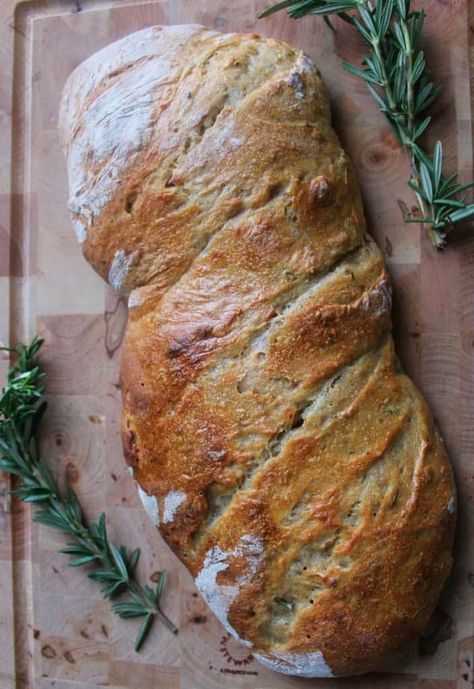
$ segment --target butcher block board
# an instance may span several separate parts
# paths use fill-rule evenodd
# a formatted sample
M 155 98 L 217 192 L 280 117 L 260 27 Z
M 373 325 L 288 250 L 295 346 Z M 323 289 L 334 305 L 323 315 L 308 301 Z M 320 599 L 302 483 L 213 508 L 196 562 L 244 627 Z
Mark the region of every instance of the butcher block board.
M 38 332 L 47 340 L 40 359 L 47 372 L 49 409 L 42 432 L 42 452 L 61 477 L 71 482 L 92 519 L 105 509 L 114 539 L 142 549 L 141 581 L 164 568 L 170 575 L 163 607 L 181 629 L 177 638 L 157 624 L 140 655 L 133 651 L 136 623 L 118 620 L 84 572 L 68 568 L 66 558 L 56 551 L 65 543 L 61 535 L 31 522 L 31 510 L 8 496 L 8 477 L 0 478 L 0 689 L 89 689 L 103 686 L 132 689 L 264 689 L 288 687 L 465 689 L 472 686 L 474 597 L 473 525 L 474 371 L 474 241 L 462 237 L 444 253 L 435 253 L 417 225 L 404 225 L 402 214 L 413 205 L 413 196 L 406 186 L 407 163 L 362 83 L 340 69 L 341 59 L 356 61 L 361 47 L 351 28 L 339 22 L 334 34 L 316 17 L 293 22 L 282 14 L 258 22 L 257 15 L 271 0 L 75 0 L 1 1 L 0 6 L 0 154 L 0 339 L 13 344 Z M 400 361 L 426 394 L 445 438 L 454 465 L 459 494 L 459 516 L 454 571 L 433 623 L 409 660 L 397 664 L 389 673 L 339 680 L 302 680 L 276 675 L 255 662 L 248 650 L 229 638 L 196 591 L 192 579 L 161 540 L 142 509 L 123 461 L 119 437 L 119 364 L 127 311 L 126 304 L 108 289 L 81 257 L 66 209 L 67 189 L 64 163 L 56 131 L 59 96 L 68 74 L 88 55 L 124 35 L 150 25 L 195 22 L 223 31 L 253 31 L 291 41 L 316 59 L 331 93 L 336 127 L 358 170 L 370 225 L 391 270 L 395 296 L 394 323 Z M 473 176 L 472 107 L 469 73 L 469 0 L 430 0 L 423 4 L 427 11 L 426 52 L 431 70 L 447 86 L 435 110 L 433 136 L 442 136 L 450 170 L 458 169 L 464 182 Z M 0 376 L 8 369 L 8 357 L 2 353 Z

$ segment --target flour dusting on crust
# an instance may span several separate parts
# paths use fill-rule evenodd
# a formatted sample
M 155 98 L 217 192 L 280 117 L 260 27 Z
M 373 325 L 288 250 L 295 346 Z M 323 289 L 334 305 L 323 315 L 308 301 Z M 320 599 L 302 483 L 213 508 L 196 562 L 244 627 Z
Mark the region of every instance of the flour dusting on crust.
M 285 82 L 295 90 L 295 97 L 299 100 L 303 100 L 305 96 L 304 84 L 298 71 L 293 71 L 290 76 L 285 79 Z
M 79 244 L 82 245 L 87 237 L 86 225 L 85 225 L 84 221 L 77 217 L 72 219 L 72 223 L 73 227 L 75 233 Z
M 299 59 L 289 76 L 284 79 L 285 82 L 295 90 L 295 98 L 302 101 L 305 97 L 305 87 L 301 75 L 315 70 L 315 66 L 312 60 L 308 56 L 303 54 Z
M 109 284 L 117 291 L 120 291 L 129 269 L 132 264 L 137 252 L 133 252 L 127 256 L 123 250 L 121 250 L 116 252 L 109 270 L 108 279 Z
M 380 316 L 391 311 L 392 303 L 392 292 L 390 283 L 388 279 L 384 278 L 382 281 L 365 294 L 361 302 L 362 311 L 370 312 L 376 303 L 375 315 Z
M 142 303 L 142 298 L 141 293 L 139 290 L 135 289 L 131 293 L 128 299 L 128 308 L 134 308 L 140 306 Z
M 80 65 L 66 85 L 61 106 L 59 127 L 66 147 L 70 196 L 69 205 L 78 239 L 82 244 L 97 216 L 123 182 L 125 169 L 131 165 L 151 138 L 159 89 L 167 85 L 172 72 L 171 56 L 175 55 L 191 36 L 203 28 L 196 25 L 188 25 L 169 28 L 153 27 L 133 34 L 99 52 Z M 96 91 L 96 98 L 83 109 L 85 100 L 93 97 Z
M 301 677 L 310 678 L 314 677 L 325 678 L 335 677 L 321 652 L 317 652 L 296 654 L 298 653 L 273 653 L 271 657 L 255 653 L 255 658 L 266 667 L 284 674 L 296 675 Z
M 157 497 L 153 495 L 149 495 L 137 484 L 139 495 L 144 508 L 151 520 L 155 526 L 159 526 L 160 521 L 159 518 L 159 509 Z
M 237 578 L 236 583 L 242 585 L 251 579 L 257 570 L 263 558 L 263 544 L 260 538 L 248 534 L 241 537 L 235 549 L 230 551 L 225 551 L 216 545 L 207 552 L 203 566 L 195 581 L 196 585 L 216 616 L 230 634 L 241 642 L 248 646 L 252 646 L 251 642 L 241 639 L 236 631 L 228 622 L 228 613 L 231 606 L 239 594 L 239 586 L 217 584 L 218 574 L 227 570 L 229 558 L 235 558 L 240 557 L 245 558 L 249 570 L 243 575 Z
M 163 523 L 169 523 L 173 521 L 176 511 L 181 504 L 186 500 L 186 494 L 182 491 L 170 491 L 165 497 L 164 501 L 163 514 L 162 519 Z
M 160 521 L 159 518 L 159 505 L 157 497 L 153 495 L 149 495 L 143 490 L 139 484 L 135 481 L 139 496 L 143 506 L 146 512 L 155 526 L 159 526 Z M 127 468 L 130 475 L 133 477 L 133 468 L 129 466 Z

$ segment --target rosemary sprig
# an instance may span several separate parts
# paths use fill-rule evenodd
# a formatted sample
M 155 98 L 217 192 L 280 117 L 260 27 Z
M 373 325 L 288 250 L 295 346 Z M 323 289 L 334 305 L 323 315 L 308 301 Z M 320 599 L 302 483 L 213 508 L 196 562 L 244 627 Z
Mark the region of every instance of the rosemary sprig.
M 123 546 L 110 541 L 107 533 L 105 513 L 101 514 L 97 522 L 89 523 L 86 519 L 76 495 L 70 487 L 64 495 L 60 492 L 56 478 L 38 454 L 35 433 L 47 406 L 42 399 L 45 389 L 42 384 L 44 373 L 33 361 L 43 342 L 36 337 L 29 345 L 21 344 L 13 350 L 6 350 L 17 354 L 17 363 L 9 371 L 6 384 L 2 391 L 0 399 L 0 469 L 17 477 L 18 485 L 13 492 L 20 500 L 41 506 L 34 516 L 36 521 L 68 534 L 73 540 L 60 551 L 72 557 L 69 566 L 95 565 L 95 569 L 87 574 L 89 578 L 100 583 L 103 597 L 112 600 L 112 610 L 122 618 L 144 617 L 135 642 L 135 650 L 139 651 L 155 619 L 159 619 L 175 634 L 178 630 L 161 609 L 160 602 L 165 583 L 165 573 L 160 571 L 155 590 L 147 585 L 142 587 L 136 582 L 135 571 L 140 555 L 138 548 L 130 552 Z
M 442 89 L 427 78 L 424 54 L 418 47 L 425 17 L 424 10 L 415 11 L 411 9 L 411 0 L 283 0 L 259 15 L 263 17 L 286 8 L 290 16 L 295 19 L 308 15 L 321 15 L 332 29 L 330 17 L 336 15 L 354 26 L 369 48 L 368 53 L 362 60 L 362 68 L 343 62 L 344 69 L 365 81 L 370 92 L 388 121 L 400 145 L 405 149 L 410 161 L 412 176 L 408 183 L 415 193 L 420 213 L 405 218 L 406 222 L 423 223 L 434 247 L 444 248 L 447 237 L 457 222 L 474 216 L 474 204 L 466 202 L 465 191 L 474 185 L 474 181 L 465 185 L 457 183 L 457 173 L 445 178 L 442 173 L 443 157 L 442 143 L 438 140 L 430 157 L 418 142 L 431 123 L 431 117 L 425 113 Z

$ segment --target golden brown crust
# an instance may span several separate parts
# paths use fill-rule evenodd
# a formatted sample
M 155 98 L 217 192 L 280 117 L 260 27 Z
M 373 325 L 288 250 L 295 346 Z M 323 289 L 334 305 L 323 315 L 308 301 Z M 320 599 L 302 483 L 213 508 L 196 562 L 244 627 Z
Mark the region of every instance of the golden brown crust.
M 130 317 L 122 369 L 124 452 L 142 489 L 158 498 L 161 534 L 189 568 L 213 610 L 232 632 L 253 645 L 259 660 L 282 672 L 314 677 L 362 673 L 381 666 L 386 656 L 422 631 L 450 569 L 454 514 L 454 485 L 446 452 L 423 399 L 396 363 L 390 331 L 390 287 L 381 254 L 367 234 L 355 175 L 330 125 L 328 100 L 318 73 L 308 58 L 281 42 L 237 34 L 224 36 L 195 27 L 140 32 L 142 43 L 157 41 L 156 54 L 167 53 L 167 78 L 152 91 L 151 131 L 120 171 L 120 182 L 86 228 L 85 255 L 95 268 L 130 297 Z M 111 64 L 82 103 L 73 89 L 85 79 L 74 75 L 67 87 L 62 123 L 68 159 L 77 157 L 88 115 L 108 90 L 120 87 L 120 70 L 129 74 L 154 52 L 144 47 L 135 63 L 126 57 L 126 43 L 113 73 L 114 46 L 100 59 Z M 100 159 L 93 179 L 101 181 Z

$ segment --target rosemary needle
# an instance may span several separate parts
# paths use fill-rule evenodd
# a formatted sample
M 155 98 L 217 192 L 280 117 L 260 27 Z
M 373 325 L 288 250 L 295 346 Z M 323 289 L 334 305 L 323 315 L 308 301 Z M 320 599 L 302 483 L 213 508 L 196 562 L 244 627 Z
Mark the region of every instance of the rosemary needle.
M 474 216 L 474 203 L 467 203 L 464 194 L 474 183 L 458 184 L 457 173 L 445 178 L 442 173 L 443 155 L 442 144 L 438 140 L 430 157 L 420 145 L 419 140 L 429 127 L 432 118 L 426 112 L 442 90 L 427 77 L 424 53 L 418 48 L 425 18 L 424 10 L 411 10 L 411 0 L 320 0 L 283 0 L 259 15 L 263 17 L 285 8 L 290 16 L 297 19 L 306 15 L 321 15 L 332 29 L 330 18 L 333 14 L 353 25 L 369 48 L 368 53 L 363 57 L 361 67 L 343 63 L 345 69 L 366 82 L 367 87 L 385 116 L 399 143 L 406 152 L 410 161 L 412 176 L 408 184 L 415 193 L 419 210 L 418 214 L 405 217 L 405 221 L 424 224 L 434 248 L 444 248 L 447 237 L 456 223 Z
M 38 454 L 35 433 L 46 409 L 46 402 L 42 400 L 45 389 L 42 384 L 44 373 L 33 361 L 42 344 L 42 340 L 35 338 L 30 345 L 21 344 L 13 350 L 9 350 L 17 355 L 17 363 L 9 371 L 6 384 L 0 396 L 0 469 L 18 478 L 18 487 L 12 492 L 22 501 L 36 504 L 40 508 L 35 515 L 36 521 L 59 530 L 71 537 L 73 542 L 69 543 L 60 551 L 72 557 L 68 565 L 75 567 L 92 564 L 94 568 L 87 576 L 102 585 L 101 591 L 104 599 L 112 599 L 112 609 L 120 618 L 144 617 L 135 642 L 135 650 L 139 651 L 155 620 L 159 619 L 175 634 L 178 630 L 162 611 L 160 602 L 165 583 L 165 573 L 160 571 L 155 590 L 147 585 L 140 586 L 135 579 L 135 571 L 140 555 L 139 548 L 131 551 L 110 541 L 107 533 L 105 513 L 101 514 L 96 522 L 88 523 L 76 495 L 70 487 L 64 494 L 60 492 L 56 478 Z

